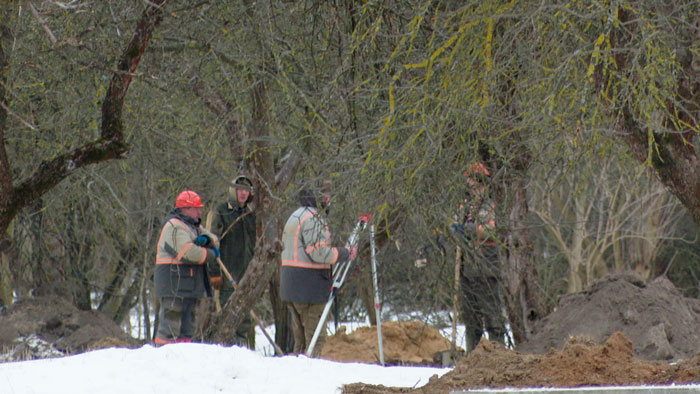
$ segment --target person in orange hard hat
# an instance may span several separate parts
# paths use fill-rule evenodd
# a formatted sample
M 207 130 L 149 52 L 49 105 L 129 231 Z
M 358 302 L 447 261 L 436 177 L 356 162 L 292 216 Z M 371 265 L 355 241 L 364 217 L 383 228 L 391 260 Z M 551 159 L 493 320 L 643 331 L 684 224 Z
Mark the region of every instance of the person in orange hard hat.
M 501 294 L 501 264 L 499 254 L 499 242 L 496 230 L 495 213 L 495 206 L 488 189 L 488 180 L 490 173 L 482 163 L 477 162 L 469 166 L 464 173 L 468 187 L 466 197 L 460 208 L 460 213 L 454 226 L 462 253 L 461 274 L 461 315 L 465 328 L 466 350 L 470 351 L 475 348 L 483 334 L 487 332 L 490 340 L 504 343 L 506 331 Z
M 154 336 L 155 344 L 160 345 L 175 342 L 190 342 L 194 331 L 195 310 L 199 299 L 212 296 L 210 280 L 207 271 L 207 263 L 215 261 L 219 254 L 218 248 L 219 242 L 216 236 L 201 226 L 202 200 L 196 192 L 187 190 L 180 193 L 175 200 L 175 209 L 166 216 L 157 245 L 155 277 L 155 294 L 160 304 Z

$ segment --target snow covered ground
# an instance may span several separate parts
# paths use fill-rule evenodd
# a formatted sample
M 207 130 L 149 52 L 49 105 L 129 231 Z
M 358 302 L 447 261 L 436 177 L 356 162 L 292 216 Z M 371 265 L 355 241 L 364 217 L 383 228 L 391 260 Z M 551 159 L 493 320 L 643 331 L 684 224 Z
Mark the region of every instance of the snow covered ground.
M 67 357 L 0 364 L 0 394 L 59 394 L 63 393 L 80 394 L 168 393 L 172 394 L 217 393 L 246 394 L 285 393 L 326 394 L 339 393 L 343 384 L 359 382 L 391 386 L 418 387 L 426 384 L 432 375 L 442 375 L 450 369 L 415 367 L 387 367 L 355 363 L 340 363 L 298 356 L 270 357 L 243 348 L 189 343 L 181 343 L 156 348 L 148 345 L 138 349 L 104 349 Z
M 298 356 L 273 357 L 274 351 L 260 328 L 256 326 L 256 352 L 243 348 L 191 343 L 173 344 L 157 348 L 149 345 L 136 349 L 104 349 L 67 357 L 59 357 L 32 361 L 0 363 L 0 394 L 40 394 L 83 393 L 87 394 L 160 393 L 178 394 L 211 393 L 293 393 L 324 394 L 339 393 L 341 385 L 359 382 L 401 387 L 418 387 L 426 384 L 432 375 L 442 375 L 451 369 L 446 368 L 410 367 L 388 367 L 356 363 L 341 363 Z M 367 326 L 369 322 L 342 322 L 349 333 L 359 327 Z M 458 325 L 458 343 L 463 342 L 463 327 Z M 445 328 L 441 333 L 447 338 L 451 338 L 451 328 Z M 334 323 L 328 322 L 329 335 L 335 334 Z M 268 334 L 274 337 L 274 325 L 266 327 Z M 46 353 L 47 357 L 56 356 L 56 354 Z

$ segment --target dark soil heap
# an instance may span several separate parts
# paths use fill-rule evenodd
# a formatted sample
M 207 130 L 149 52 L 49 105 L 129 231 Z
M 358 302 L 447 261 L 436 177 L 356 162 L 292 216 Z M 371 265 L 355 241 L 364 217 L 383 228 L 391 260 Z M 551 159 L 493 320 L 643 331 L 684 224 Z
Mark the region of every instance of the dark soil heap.
M 69 303 L 57 297 L 38 297 L 16 302 L 0 314 L 0 352 L 4 361 L 53 357 L 106 347 L 139 347 L 139 342 L 125 333 L 120 327 L 100 312 L 79 310 Z
M 529 340 L 519 345 L 516 350 L 534 353 L 544 353 L 551 349 L 561 349 L 570 337 L 581 336 L 590 338 L 597 343 L 601 343 L 618 331 L 623 333 L 632 343 L 637 357 L 647 360 L 661 360 L 670 361 L 693 358 L 700 348 L 700 300 L 687 298 L 665 277 L 658 278 L 647 284 L 633 274 L 609 276 L 598 280 L 588 290 L 562 297 L 555 311 L 537 323 Z

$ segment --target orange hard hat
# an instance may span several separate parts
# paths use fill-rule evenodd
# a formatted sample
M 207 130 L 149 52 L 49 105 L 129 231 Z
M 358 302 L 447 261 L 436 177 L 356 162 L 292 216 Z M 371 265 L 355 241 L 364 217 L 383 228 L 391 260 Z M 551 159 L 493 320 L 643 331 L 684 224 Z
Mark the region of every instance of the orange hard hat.
M 483 163 L 479 162 L 476 162 L 469 165 L 466 171 L 464 171 L 464 175 L 467 176 L 477 175 L 482 174 L 480 175 L 490 176 L 490 173 Z
M 175 208 L 194 207 L 200 208 L 204 206 L 199 195 L 193 191 L 187 190 L 182 192 L 177 196 L 175 204 Z

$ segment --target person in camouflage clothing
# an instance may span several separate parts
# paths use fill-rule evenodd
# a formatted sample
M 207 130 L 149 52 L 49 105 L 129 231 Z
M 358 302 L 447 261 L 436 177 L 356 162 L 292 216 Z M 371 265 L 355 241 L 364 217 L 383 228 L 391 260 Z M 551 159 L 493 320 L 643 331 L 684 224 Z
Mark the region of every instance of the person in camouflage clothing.
M 464 173 L 469 187 L 466 198 L 460 209 L 460 216 L 455 227 L 462 251 L 461 282 L 461 316 L 465 326 L 466 351 L 472 351 L 477 345 L 484 332 L 488 333 L 490 340 L 504 343 L 506 331 L 503 303 L 501 299 L 501 273 L 502 269 L 499 254 L 500 242 L 496 234 L 495 207 L 487 188 L 487 177 L 491 174 L 482 163 L 474 163 Z

